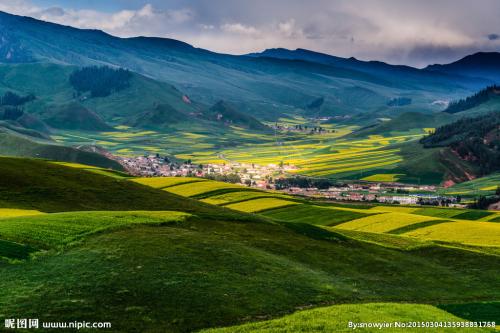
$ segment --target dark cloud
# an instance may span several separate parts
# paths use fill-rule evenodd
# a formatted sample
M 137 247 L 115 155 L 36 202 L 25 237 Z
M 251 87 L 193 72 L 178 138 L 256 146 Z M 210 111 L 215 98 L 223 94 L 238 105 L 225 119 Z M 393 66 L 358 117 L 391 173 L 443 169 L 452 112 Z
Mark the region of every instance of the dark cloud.
M 500 37 L 500 35 L 493 33 L 492 34 L 488 34 L 487 37 L 490 41 L 498 40 Z

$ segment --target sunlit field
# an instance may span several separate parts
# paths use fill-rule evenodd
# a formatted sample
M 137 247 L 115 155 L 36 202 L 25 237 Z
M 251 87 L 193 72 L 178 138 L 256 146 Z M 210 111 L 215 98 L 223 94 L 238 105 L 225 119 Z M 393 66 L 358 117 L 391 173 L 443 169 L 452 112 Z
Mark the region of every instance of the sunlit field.
M 63 131 L 52 137 L 60 142 L 74 145 L 92 141 L 121 156 L 134 156 L 146 154 L 156 154 L 173 156 L 181 161 L 190 160 L 194 163 L 208 164 L 241 163 L 252 163 L 260 165 L 279 164 L 297 167 L 289 173 L 314 177 L 327 177 L 334 178 L 351 177 L 372 181 L 390 182 L 399 180 L 402 175 L 390 171 L 403 160 L 399 149 L 391 146 L 420 138 L 424 132 L 417 134 L 411 132 L 390 136 L 372 135 L 367 138 L 344 137 L 356 130 L 356 126 L 339 126 L 328 124 L 321 124 L 325 131 L 321 134 L 313 134 L 298 132 L 255 133 L 235 126 L 214 129 L 200 128 L 177 128 L 170 133 L 151 131 L 137 131 L 116 127 L 116 131 L 95 133 Z M 304 119 L 287 118 L 281 120 L 283 125 L 292 126 L 305 123 Z M 371 170 L 379 172 L 370 175 Z

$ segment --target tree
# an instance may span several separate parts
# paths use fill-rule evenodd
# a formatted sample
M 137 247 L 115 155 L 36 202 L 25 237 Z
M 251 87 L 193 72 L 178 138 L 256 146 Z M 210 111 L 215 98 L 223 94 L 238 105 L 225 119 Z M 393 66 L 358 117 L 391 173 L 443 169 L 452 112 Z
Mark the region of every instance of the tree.
M 104 97 L 108 96 L 112 93 L 125 89 L 130 85 L 129 81 L 132 75 L 128 70 L 122 69 L 115 69 L 105 66 L 99 67 L 94 66 L 90 67 L 85 67 L 75 71 L 70 76 L 69 81 L 78 93 L 90 92 L 91 97 Z

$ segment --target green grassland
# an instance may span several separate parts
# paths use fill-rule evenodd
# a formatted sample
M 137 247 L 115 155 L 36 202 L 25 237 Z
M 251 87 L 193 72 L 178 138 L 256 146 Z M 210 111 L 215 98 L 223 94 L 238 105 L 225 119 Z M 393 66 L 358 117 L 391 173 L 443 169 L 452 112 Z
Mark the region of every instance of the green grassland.
M 31 210 L 37 210 L 43 212 L 54 212 L 110 210 L 120 211 L 139 210 L 162 211 L 167 210 L 208 212 L 216 210 L 220 212 L 223 210 L 196 201 L 176 196 L 167 192 L 135 183 L 127 179 L 120 179 L 108 174 L 104 175 L 79 168 L 69 167 L 48 162 L 41 160 L 0 157 L 0 207 L 5 208 Z
M 312 329 L 317 321 L 326 329 L 344 326 L 348 311 L 358 308 L 359 318 L 416 319 L 455 319 L 452 315 L 428 305 L 406 305 L 398 303 L 448 304 L 490 302 L 498 300 L 498 269 L 500 257 L 477 251 L 442 246 L 434 242 L 396 235 L 375 234 L 386 238 L 376 241 L 345 231 L 311 225 L 315 219 L 303 220 L 298 216 L 317 216 L 323 225 L 392 213 L 383 206 L 365 209 L 347 205 L 310 204 L 301 199 L 285 198 L 276 193 L 253 191 L 267 196 L 245 197 L 249 192 L 246 187 L 231 188 L 231 193 L 213 193 L 214 185 L 203 187 L 207 198 L 224 196 L 229 202 L 254 205 L 261 200 L 286 200 L 294 205 L 266 210 L 262 218 L 176 196 L 129 180 L 96 173 L 76 165 L 65 166 L 42 161 L 2 158 L 0 179 L 16 179 L 15 183 L 2 182 L 1 208 L 31 206 L 47 212 L 103 209 L 96 200 L 107 200 L 106 205 L 118 211 L 70 212 L 3 218 L 0 223 L 0 316 L 8 318 L 21 314 L 47 321 L 97 320 L 113 322 L 113 332 L 148 329 L 153 331 L 180 332 L 235 325 L 250 321 L 281 317 L 304 307 L 337 304 L 332 308 L 318 308 L 310 315 L 298 313 L 269 324 L 265 322 L 248 325 L 271 325 L 270 331 L 285 326 L 292 331 L 296 328 Z M 23 188 L 25 183 L 42 195 L 38 198 Z M 184 186 L 187 194 L 192 194 L 186 187 L 200 187 L 200 182 L 172 186 Z M 37 173 L 19 174 L 21 162 L 25 170 L 36 169 Z M 69 192 L 57 197 L 60 186 L 65 186 Z M 148 185 L 161 187 L 170 180 L 163 180 Z M 374 302 L 398 302 L 394 304 L 362 305 Z M 474 321 L 481 314 L 472 314 L 466 318 Z M 338 313 L 338 317 L 325 317 L 328 313 Z M 242 326 L 242 331 L 254 328 Z M 469 287 L 474 278 L 474 288 Z
M 181 212 L 162 212 L 132 211 L 130 212 L 81 212 L 45 214 L 37 216 L 27 217 L 20 217 L 4 219 L 0 225 L 0 234 L 3 240 L 29 245 L 44 250 L 61 248 L 90 235 L 103 232 L 122 228 L 136 224 L 151 224 L 160 225 L 183 221 L 189 214 Z
M 500 257 L 484 252 L 445 246 L 434 242 L 398 235 L 353 232 L 312 225 L 316 220 L 302 220 L 297 216 L 317 216 L 320 226 L 386 214 L 406 214 L 401 212 L 383 212 L 383 206 L 367 209 L 346 205 L 310 204 L 301 199 L 288 199 L 271 192 L 257 192 L 269 197 L 245 197 L 248 191 L 246 187 L 230 188 L 232 192 L 223 194 L 227 200 L 247 205 L 256 200 L 287 200 L 295 205 L 266 210 L 263 214 L 250 215 L 184 198 L 128 180 L 95 173 L 82 167 L 59 165 L 42 161 L 2 158 L 0 174 L 11 179 L 1 183 L 1 207 L 26 206 L 27 202 L 42 211 L 102 210 L 96 199 L 111 200 L 99 193 L 101 189 L 116 199 L 105 204 L 117 211 L 70 212 L 5 218 L 0 221 L 0 317 L 35 316 L 45 321 L 88 320 L 113 322 L 113 332 L 123 332 L 133 327 L 139 331 L 183 332 L 239 324 L 250 321 L 281 317 L 304 307 L 344 304 L 310 310 L 324 331 L 345 325 L 348 311 L 357 311 L 359 318 L 416 319 L 451 319 L 456 317 L 428 305 L 412 305 L 413 313 L 403 303 L 438 304 L 444 308 L 449 304 L 494 302 L 500 298 L 497 287 Z M 289 330 L 315 324 L 292 316 L 302 316 L 300 312 L 269 325 L 289 325 Z M 213 188 L 220 189 L 220 182 L 204 187 L 206 198 L 222 196 Z M 470 313 L 462 309 L 461 314 L 472 321 L 488 312 Z M 23 188 L 24 181 L 41 194 L 38 198 Z M 18 174 L 21 162 L 25 170 L 36 169 L 38 173 Z M 56 197 L 60 185 L 72 191 Z M 329 318 L 322 311 L 337 313 L 339 317 Z M 178 186 L 200 187 L 201 182 L 197 182 Z M 383 236 L 377 240 L 359 234 Z M 399 304 L 366 304 L 392 301 Z M 72 196 L 79 197 L 80 203 L 76 204 Z M 254 328 L 242 326 L 243 331 Z M 264 322 L 249 325 L 268 325 Z
M 0 297 L 0 315 L 9 317 L 23 313 L 42 316 L 44 320 L 71 320 L 68 318 L 90 318 L 114 322 L 114 331 L 122 331 L 132 326 L 142 331 L 154 328 L 174 332 L 229 325 L 263 316 L 275 317 L 305 305 L 316 305 L 332 302 L 350 303 L 384 301 L 431 303 L 490 300 L 500 297 L 496 291 L 498 259 L 469 252 L 440 248 L 422 249 L 418 251 L 402 251 L 330 235 L 330 241 L 318 240 L 295 232 L 288 227 L 259 222 L 237 223 L 229 221 L 191 218 L 180 223 L 161 225 L 135 226 L 96 235 L 59 253 L 16 265 L 3 266 Z M 473 269 L 479 265 L 481 270 Z
M 500 174 L 497 173 L 465 182 L 454 185 L 448 188 L 442 190 L 442 194 L 449 194 L 460 195 L 464 197 L 468 197 L 482 195 L 486 195 L 493 194 L 500 185 Z
M 357 330 L 364 332 L 378 332 L 382 331 L 395 332 L 419 332 L 418 328 L 411 329 L 407 328 L 395 328 L 395 322 L 460 322 L 462 319 L 436 307 L 428 305 L 416 304 L 376 303 L 345 305 L 336 305 L 332 306 L 300 311 L 290 315 L 277 319 L 224 328 L 203 330 L 202 333 L 245 333 L 250 332 L 254 333 L 283 332 L 346 332 Z M 389 323 L 393 324 L 393 328 L 381 328 L 377 327 L 365 328 L 359 328 L 349 327 L 349 323 Z M 462 328 L 460 332 L 495 332 L 494 328 L 483 328 L 479 329 L 469 328 Z M 457 328 L 425 328 L 425 332 L 456 332 Z
M 37 138 L 25 136 L 7 129 L 0 127 L 0 155 L 5 156 L 30 157 L 42 158 L 61 161 L 77 163 L 82 163 L 88 165 L 93 165 L 105 168 L 111 168 L 115 170 L 123 170 L 122 166 L 118 163 L 107 158 L 99 154 L 85 151 L 71 147 L 64 146 L 60 144 Z

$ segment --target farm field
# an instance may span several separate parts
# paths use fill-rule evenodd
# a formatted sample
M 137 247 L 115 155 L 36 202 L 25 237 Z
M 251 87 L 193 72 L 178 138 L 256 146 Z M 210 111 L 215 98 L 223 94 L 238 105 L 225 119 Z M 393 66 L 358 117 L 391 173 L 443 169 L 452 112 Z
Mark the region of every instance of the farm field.
M 366 138 L 343 138 L 355 130 L 355 126 L 337 126 L 326 124 L 322 126 L 329 132 L 311 136 L 305 133 L 283 132 L 273 136 L 254 133 L 235 127 L 211 130 L 194 128 L 186 129 L 180 128 L 169 134 L 152 131 L 134 131 L 117 128 L 115 132 L 104 132 L 96 133 L 63 131 L 53 137 L 61 143 L 77 145 L 93 141 L 118 155 L 125 156 L 135 156 L 145 154 L 154 154 L 169 155 L 181 160 L 190 160 L 194 163 L 212 163 L 221 164 L 229 162 L 252 163 L 263 165 L 284 163 L 298 167 L 293 173 L 309 176 L 342 179 L 352 178 L 386 182 L 398 180 L 405 175 L 391 172 L 393 168 L 403 161 L 399 148 L 392 148 L 392 146 L 416 140 L 425 133 L 416 134 L 411 132 L 390 136 L 373 135 Z M 297 120 L 283 119 L 283 124 L 293 125 Z M 236 148 L 224 148 L 224 142 L 233 147 L 235 142 L 239 143 Z
M 404 236 L 414 237 L 422 239 L 436 240 L 453 243 L 459 243 L 482 246 L 500 246 L 500 223 L 478 222 L 447 222 L 421 228 L 405 233 Z
M 144 178 L 135 178 L 131 180 L 135 182 L 144 185 L 159 189 L 182 184 L 198 182 L 204 180 L 199 178 L 185 177 L 146 177 Z
M 273 192 L 249 191 L 237 191 L 216 195 L 210 196 L 207 198 L 200 200 L 203 202 L 216 205 L 226 205 L 230 203 L 238 202 L 243 201 L 264 197 L 276 198 L 289 199 L 293 199 L 293 197 L 288 195 Z
M 385 213 L 383 214 L 378 214 L 353 220 L 349 222 L 343 223 L 337 226 L 337 228 L 349 230 L 371 232 L 378 232 L 383 233 L 409 226 L 414 224 L 418 224 L 434 220 L 430 217 L 420 216 L 411 214 L 399 213 Z
M 220 193 L 220 191 L 236 191 L 253 190 L 241 185 L 235 185 L 221 182 L 211 181 L 206 181 L 196 182 L 196 184 L 186 183 L 178 185 L 170 186 L 163 189 L 169 192 L 175 194 L 188 197 L 192 197 L 206 194 L 212 192 Z
M 12 209 L 1 208 L 0 209 L 0 218 L 5 218 L 23 216 L 28 216 L 44 214 L 42 212 L 35 210 Z
M 341 223 L 355 219 L 367 216 L 368 214 L 351 210 L 344 210 L 327 207 L 317 206 L 305 204 L 301 204 L 293 207 L 289 207 L 271 210 L 263 213 L 264 216 L 283 221 L 305 223 L 309 223 L 315 225 L 325 225 L 329 226 Z
M 305 223 L 331 228 L 330 230 L 391 234 L 414 238 L 476 246 L 498 246 L 500 237 L 499 229 L 500 223 L 495 223 L 496 219 L 500 219 L 500 213 L 496 212 L 461 209 L 413 206 L 392 206 L 388 205 L 366 206 L 361 209 L 339 204 L 331 205 L 325 204 L 319 205 L 289 196 L 213 181 L 203 181 L 167 187 L 165 190 L 188 197 L 198 197 L 202 202 L 222 206 L 234 210 L 250 213 L 259 213 L 265 216 L 282 222 Z M 454 235 L 449 228 L 450 223 L 455 223 L 452 228 L 456 226 L 460 232 Z M 169 177 L 157 182 L 170 183 Z M 230 191 L 221 194 L 220 191 Z
M 463 321 L 463 319 L 443 310 L 431 305 L 415 304 L 383 303 L 370 303 L 366 304 L 345 304 L 300 311 L 281 318 L 225 328 L 203 330 L 202 333 L 239 333 L 290 332 L 346 332 L 350 330 L 357 330 L 365 332 L 398 331 L 398 328 L 381 328 L 377 327 L 367 328 L 360 328 L 348 327 L 348 323 L 393 323 L 397 321 L 404 322 L 454 322 Z M 457 328 L 426 328 L 425 332 L 456 332 Z M 493 328 L 475 329 L 464 329 L 460 332 L 495 332 Z M 409 329 L 399 329 L 404 332 Z
M 295 205 L 299 204 L 293 201 L 292 201 L 275 198 L 256 198 L 256 199 L 225 205 L 224 207 L 235 210 L 244 212 L 253 213 L 271 209 L 276 208 Z

